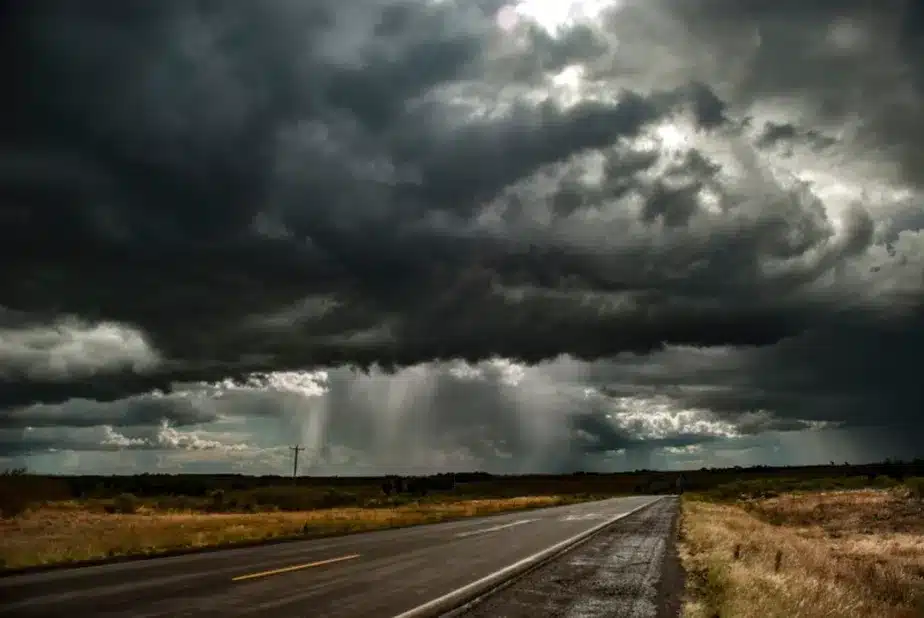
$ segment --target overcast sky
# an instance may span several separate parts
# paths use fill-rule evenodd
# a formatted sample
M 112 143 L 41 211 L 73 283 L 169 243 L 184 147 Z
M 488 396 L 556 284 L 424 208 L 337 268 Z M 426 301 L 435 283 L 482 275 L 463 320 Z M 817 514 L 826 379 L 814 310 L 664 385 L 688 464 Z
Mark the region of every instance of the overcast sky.
M 7 84 L 0 108 L 0 465 L 70 473 L 157 471 L 287 472 L 291 443 L 305 444 L 303 473 L 336 474 L 470 470 L 529 472 L 861 461 L 924 455 L 924 390 L 920 365 L 924 336 L 924 13 L 915 0 L 808 2 L 804 0 L 469 0 L 35 1 L 4 4 L 0 73 Z

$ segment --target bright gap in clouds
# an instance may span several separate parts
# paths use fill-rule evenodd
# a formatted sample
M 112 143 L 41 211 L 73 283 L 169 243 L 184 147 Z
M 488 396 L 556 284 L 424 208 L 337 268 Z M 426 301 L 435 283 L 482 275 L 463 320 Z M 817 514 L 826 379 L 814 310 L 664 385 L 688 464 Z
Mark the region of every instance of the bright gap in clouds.
M 675 151 L 691 145 L 687 134 L 676 125 L 672 124 L 664 124 L 655 129 L 655 135 L 666 150 Z
M 554 35 L 561 29 L 571 26 L 578 22 L 596 19 L 603 11 L 619 4 L 622 0 L 524 0 L 506 7 L 498 13 L 498 25 L 505 30 L 510 30 L 516 27 L 524 18 L 535 22 L 548 32 Z

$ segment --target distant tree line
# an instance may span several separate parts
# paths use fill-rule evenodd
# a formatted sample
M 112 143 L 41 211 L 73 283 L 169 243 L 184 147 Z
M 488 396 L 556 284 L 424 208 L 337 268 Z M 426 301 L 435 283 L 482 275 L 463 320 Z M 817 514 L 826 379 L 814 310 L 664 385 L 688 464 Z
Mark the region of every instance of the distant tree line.
M 136 475 L 41 476 L 52 480 L 57 487 L 56 494 L 66 494 L 68 498 L 108 497 L 124 494 L 132 494 L 138 497 L 154 497 L 168 495 L 199 497 L 209 496 L 213 491 L 237 492 L 289 485 L 310 488 L 340 488 L 348 491 L 358 487 L 374 487 L 383 482 L 382 477 L 299 477 L 295 478 L 280 476 L 248 476 L 236 474 L 153 474 L 144 473 Z M 419 493 L 434 490 L 451 489 L 455 481 L 462 483 L 476 483 L 492 480 L 492 475 L 481 472 L 474 473 L 442 474 L 426 477 L 407 477 L 402 481 L 401 490 L 392 493 Z M 0 473 L 4 478 L 27 477 L 34 480 L 38 475 L 31 475 L 23 468 L 5 470 Z
M 664 494 L 675 493 L 681 485 L 685 491 L 701 491 L 756 479 L 775 479 L 795 483 L 815 479 L 849 479 L 851 485 L 863 477 L 872 487 L 886 477 L 897 482 L 924 476 L 924 459 L 911 461 L 887 460 L 879 463 L 860 465 L 781 467 L 762 466 L 672 471 L 639 470 L 622 473 L 599 473 L 579 471 L 565 474 L 495 475 L 484 472 L 447 473 L 428 476 L 320 477 L 247 476 L 239 474 L 142 474 L 130 476 L 54 476 L 30 474 L 21 467 L 0 472 L 0 512 L 4 517 L 21 512 L 33 503 L 79 499 L 106 501 L 116 512 L 132 512 L 136 500 L 170 509 L 205 508 L 216 511 L 304 510 L 353 506 L 379 506 L 423 497 L 435 492 L 451 492 L 459 498 L 510 497 L 529 495 L 569 495 Z
M 412 477 L 404 478 L 400 476 L 389 476 L 384 479 L 381 485 L 382 491 L 386 496 L 399 495 L 405 493 L 418 496 L 425 496 L 431 491 L 450 491 L 456 488 L 457 477 L 467 475 L 456 475 L 448 472 L 447 474 L 439 474 L 427 477 Z

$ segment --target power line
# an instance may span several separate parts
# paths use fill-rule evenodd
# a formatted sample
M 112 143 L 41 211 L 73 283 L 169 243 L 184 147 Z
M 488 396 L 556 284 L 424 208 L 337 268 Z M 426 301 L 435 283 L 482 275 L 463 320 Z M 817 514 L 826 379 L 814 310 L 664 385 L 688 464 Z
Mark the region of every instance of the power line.
M 294 453 L 293 470 L 292 476 L 294 480 L 297 476 L 298 462 L 299 452 L 306 449 L 299 445 L 295 445 L 297 446 L 289 447 Z

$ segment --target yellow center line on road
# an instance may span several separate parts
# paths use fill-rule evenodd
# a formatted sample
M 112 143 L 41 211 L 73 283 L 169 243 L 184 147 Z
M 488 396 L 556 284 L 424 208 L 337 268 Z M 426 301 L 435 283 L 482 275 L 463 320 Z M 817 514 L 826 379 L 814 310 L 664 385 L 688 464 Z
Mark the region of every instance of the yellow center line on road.
M 291 566 L 270 570 L 243 575 L 232 578 L 232 581 L 240 581 L 300 570 L 354 559 L 360 557 L 360 554 L 349 555 L 325 560 Z

